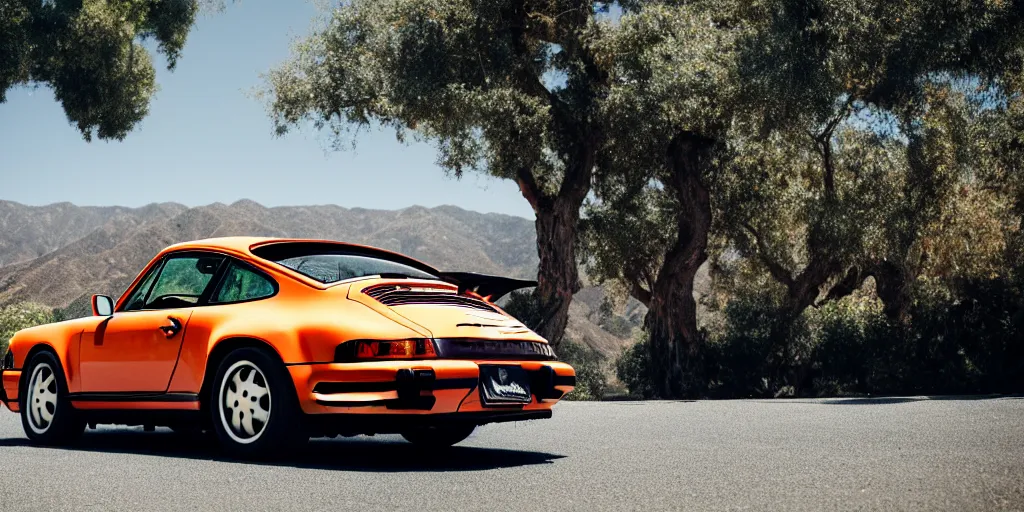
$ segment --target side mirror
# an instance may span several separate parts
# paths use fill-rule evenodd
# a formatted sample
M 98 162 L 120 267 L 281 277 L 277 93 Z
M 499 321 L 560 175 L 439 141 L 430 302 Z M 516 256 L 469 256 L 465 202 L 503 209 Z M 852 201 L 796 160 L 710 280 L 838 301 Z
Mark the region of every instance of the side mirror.
M 91 300 L 93 316 L 102 316 L 107 317 L 113 315 L 114 303 L 110 296 L 103 295 L 93 295 Z

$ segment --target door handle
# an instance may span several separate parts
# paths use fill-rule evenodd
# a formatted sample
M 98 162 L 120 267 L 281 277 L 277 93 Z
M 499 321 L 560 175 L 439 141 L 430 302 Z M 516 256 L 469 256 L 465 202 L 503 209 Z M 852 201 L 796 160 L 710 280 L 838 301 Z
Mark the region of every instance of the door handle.
M 165 325 L 158 328 L 164 333 L 167 338 L 171 338 L 175 336 L 181 329 L 182 325 L 181 321 L 174 317 L 170 316 L 168 318 L 170 325 Z

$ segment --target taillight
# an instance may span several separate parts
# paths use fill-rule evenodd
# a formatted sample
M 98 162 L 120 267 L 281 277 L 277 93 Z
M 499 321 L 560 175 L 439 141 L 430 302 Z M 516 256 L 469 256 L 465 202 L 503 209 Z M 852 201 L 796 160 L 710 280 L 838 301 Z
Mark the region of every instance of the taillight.
M 355 342 L 355 358 L 359 360 L 380 360 L 436 358 L 437 354 L 432 341 L 428 339 L 409 339 L 403 340 L 378 341 L 374 340 L 360 340 Z

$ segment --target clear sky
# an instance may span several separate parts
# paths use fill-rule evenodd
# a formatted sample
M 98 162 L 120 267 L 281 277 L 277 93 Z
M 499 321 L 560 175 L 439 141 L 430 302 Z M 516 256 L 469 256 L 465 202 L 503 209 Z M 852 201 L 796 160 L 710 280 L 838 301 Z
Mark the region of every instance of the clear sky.
M 7 103 L 0 104 L 0 198 L 35 205 L 66 201 L 82 205 L 139 205 L 173 200 L 190 206 L 248 198 L 269 206 L 323 204 L 382 209 L 450 204 L 481 212 L 497 212 L 532 218 L 534 214 L 514 183 L 472 174 L 455 181 L 434 164 L 436 151 L 428 144 L 398 144 L 392 132 L 371 132 L 360 135 L 355 151 L 332 152 L 324 137 L 310 130 L 276 138 L 264 107 L 250 92 L 263 83 L 259 75 L 286 59 L 293 40 L 306 34 L 318 10 L 306 0 L 244 0 L 228 3 L 225 12 L 200 15 L 174 72 L 167 72 L 160 57 L 155 58 L 159 88 L 148 117 L 122 142 L 86 141 L 67 120 L 48 87 L 9 90 Z

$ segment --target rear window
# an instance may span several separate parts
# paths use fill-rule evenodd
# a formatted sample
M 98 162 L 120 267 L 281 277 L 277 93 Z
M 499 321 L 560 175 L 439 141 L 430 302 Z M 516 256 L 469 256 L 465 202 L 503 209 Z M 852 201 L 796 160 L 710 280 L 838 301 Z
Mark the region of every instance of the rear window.
M 375 254 L 373 250 L 361 248 L 350 248 L 343 245 L 303 243 L 279 243 L 255 248 L 252 252 L 260 257 L 282 265 L 324 284 L 328 284 L 348 279 L 379 275 L 383 277 L 402 277 L 422 279 L 439 279 L 432 269 L 414 260 L 386 253 Z

